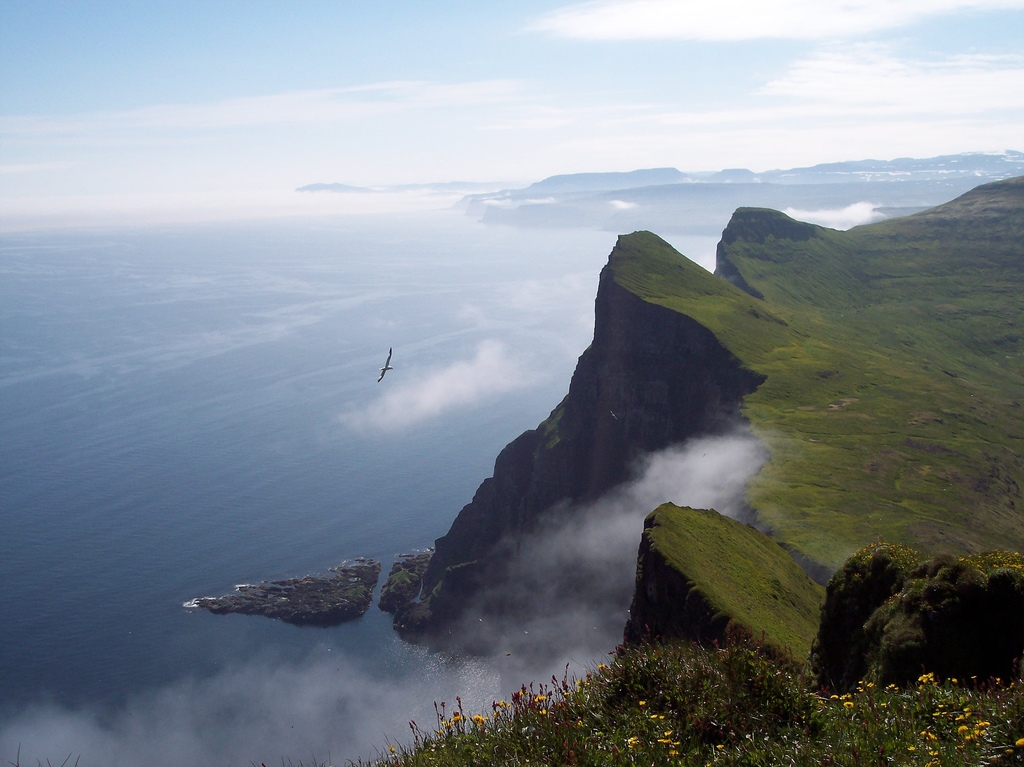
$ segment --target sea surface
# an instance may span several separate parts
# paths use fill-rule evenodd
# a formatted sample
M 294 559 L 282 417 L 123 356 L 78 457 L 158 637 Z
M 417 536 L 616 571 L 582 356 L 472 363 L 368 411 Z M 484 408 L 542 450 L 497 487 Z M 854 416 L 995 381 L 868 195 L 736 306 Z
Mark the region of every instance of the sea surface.
M 4 234 L 0 242 L 0 759 L 59 762 L 72 753 L 86 764 L 322 762 L 371 754 L 440 696 L 459 692 L 489 703 L 509 683 L 484 661 L 431 654 L 400 642 L 375 604 L 362 619 L 334 628 L 299 628 L 262 618 L 190 612 L 181 605 L 195 596 L 227 594 L 236 584 L 319 572 L 359 555 L 382 560 L 385 575 L 395 555 L 432 546 L 487 475 L 501 447 L 544 418 L 565 394 L 577 358 L 590 342 L 597 277 L 616 238 L 611 232 L 485 226 L 454 211 L 395 216 Z M 394 370 L 376 382 L 390 346 Z

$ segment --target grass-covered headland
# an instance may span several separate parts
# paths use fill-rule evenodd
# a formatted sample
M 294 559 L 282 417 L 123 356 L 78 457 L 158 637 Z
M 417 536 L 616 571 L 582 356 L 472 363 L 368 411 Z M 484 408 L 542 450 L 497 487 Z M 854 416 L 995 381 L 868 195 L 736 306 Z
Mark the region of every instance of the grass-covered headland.
M 649 231 L 621 236 L 608 265 L 618 283 L 645 300 L 687 315 L 702 324 L 748 368 L 766 379 L 744 402 L 743 413 L 771 456 L 747 488 L 747 500 L 776 541 L 831 571 L 862 545 L 881 539 L 930 552 L 972 553 L 992 548 L 1024 546 L 1024 407 L 1024 177 L 979 187 L 951 202 L 922 213 L 840 232 L 792 220 L 776 210 L 739 209 L 718 244 L 718 271 L 748 290 L 706 273 Z

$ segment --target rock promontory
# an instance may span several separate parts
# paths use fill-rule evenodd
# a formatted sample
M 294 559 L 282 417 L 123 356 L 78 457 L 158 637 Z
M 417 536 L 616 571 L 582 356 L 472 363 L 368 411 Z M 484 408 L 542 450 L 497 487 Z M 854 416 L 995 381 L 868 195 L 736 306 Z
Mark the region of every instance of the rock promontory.
M 403 637 L 430 641 L 441 637 L 472 601 L 486 592 L 489 583 L 500 582 L 505 565 L 539 524 L 557 515 L 585 514 L 586 504 L 630 478 L 630 473 L 641 456 L 697 436 L 724 432 L 737 425 L 742 399 L 756 389 L 765 378 L 745 367 L 706 327 L 686 315 L 641 298 L 627 285 L 631 263 L 655 254 L 654 260 L 697 280 L 712 281 L 721 288 L 741 294 L 739 290 L 705 272 L 648 231 L 621 236 L 601 274 L 595 307 L 594 342 L 580 357 L 566 396 L 543 423 L 515 439 L 497 456 L 493 476 L 482 483 L 470 503 L 461 510 L 447 534 L 435 542 L 435 553 L 423 577 L 423 598 L 397 611 L 394 625 Z
M 758 530 L 710 510 L 681 507 L 666 502 L 646 518 L 638 556 L 636 586 L 624 637 L 626 642 L 685 640 L 724 643 L 730 632 L 742 632 L 766 644 L 806 658 L 816 631 L 824 589 L 808 577 L 785 550 Z

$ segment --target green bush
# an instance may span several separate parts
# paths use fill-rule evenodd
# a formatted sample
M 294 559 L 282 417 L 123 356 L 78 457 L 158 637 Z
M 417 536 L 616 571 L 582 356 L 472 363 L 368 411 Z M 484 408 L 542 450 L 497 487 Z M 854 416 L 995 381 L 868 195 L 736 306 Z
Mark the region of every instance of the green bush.
M 927 672 L 942 678 L 972 679 L 1013 678 L 1019 671 L 1018 665 L 1024 652 L 1024 557 L 1017 553 L 991 552 L 968 557 L 945 555 L 911 564 L 918 555 L 910 549 L 877 543 L 856 553 L 830 580 L 813 657 L 819 684 L 846 692 L 862 679 L 877 683 L 905 685 Z

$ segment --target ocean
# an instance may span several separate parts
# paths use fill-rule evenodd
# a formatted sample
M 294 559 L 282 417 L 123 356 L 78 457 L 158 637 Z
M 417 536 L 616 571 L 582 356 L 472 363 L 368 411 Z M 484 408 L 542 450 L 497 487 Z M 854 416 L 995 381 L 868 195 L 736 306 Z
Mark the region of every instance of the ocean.
M 192 597 L 229 593 L 235 584 L 319 572 L 359 555 L 382 560 L 386 572 L 396 554 L 425 548 L 444 533 L 509 441 L 544 418 L 565 394 L 577 357 L 591 340 L 596 280 L 616 237 L 609 232 L 485 226 L 453 211 L 400 215 L 5 234 L 0 239 L 0 532 L 0 759 L 59 762 L 72 753 L 86 764 L 301 762 L 362 756 L 407 733 L 407 719 L 430 712 L 434 697 L 459 693 L 487 703 L 509 683 L 484 661 L 431 654 L 400 642 L 375 604 L 361 620 L 333 628 L 300 628 L 262 618 L 189 612 L 181 605 Z M 376 382 L 390 346 L 395 369 Z

